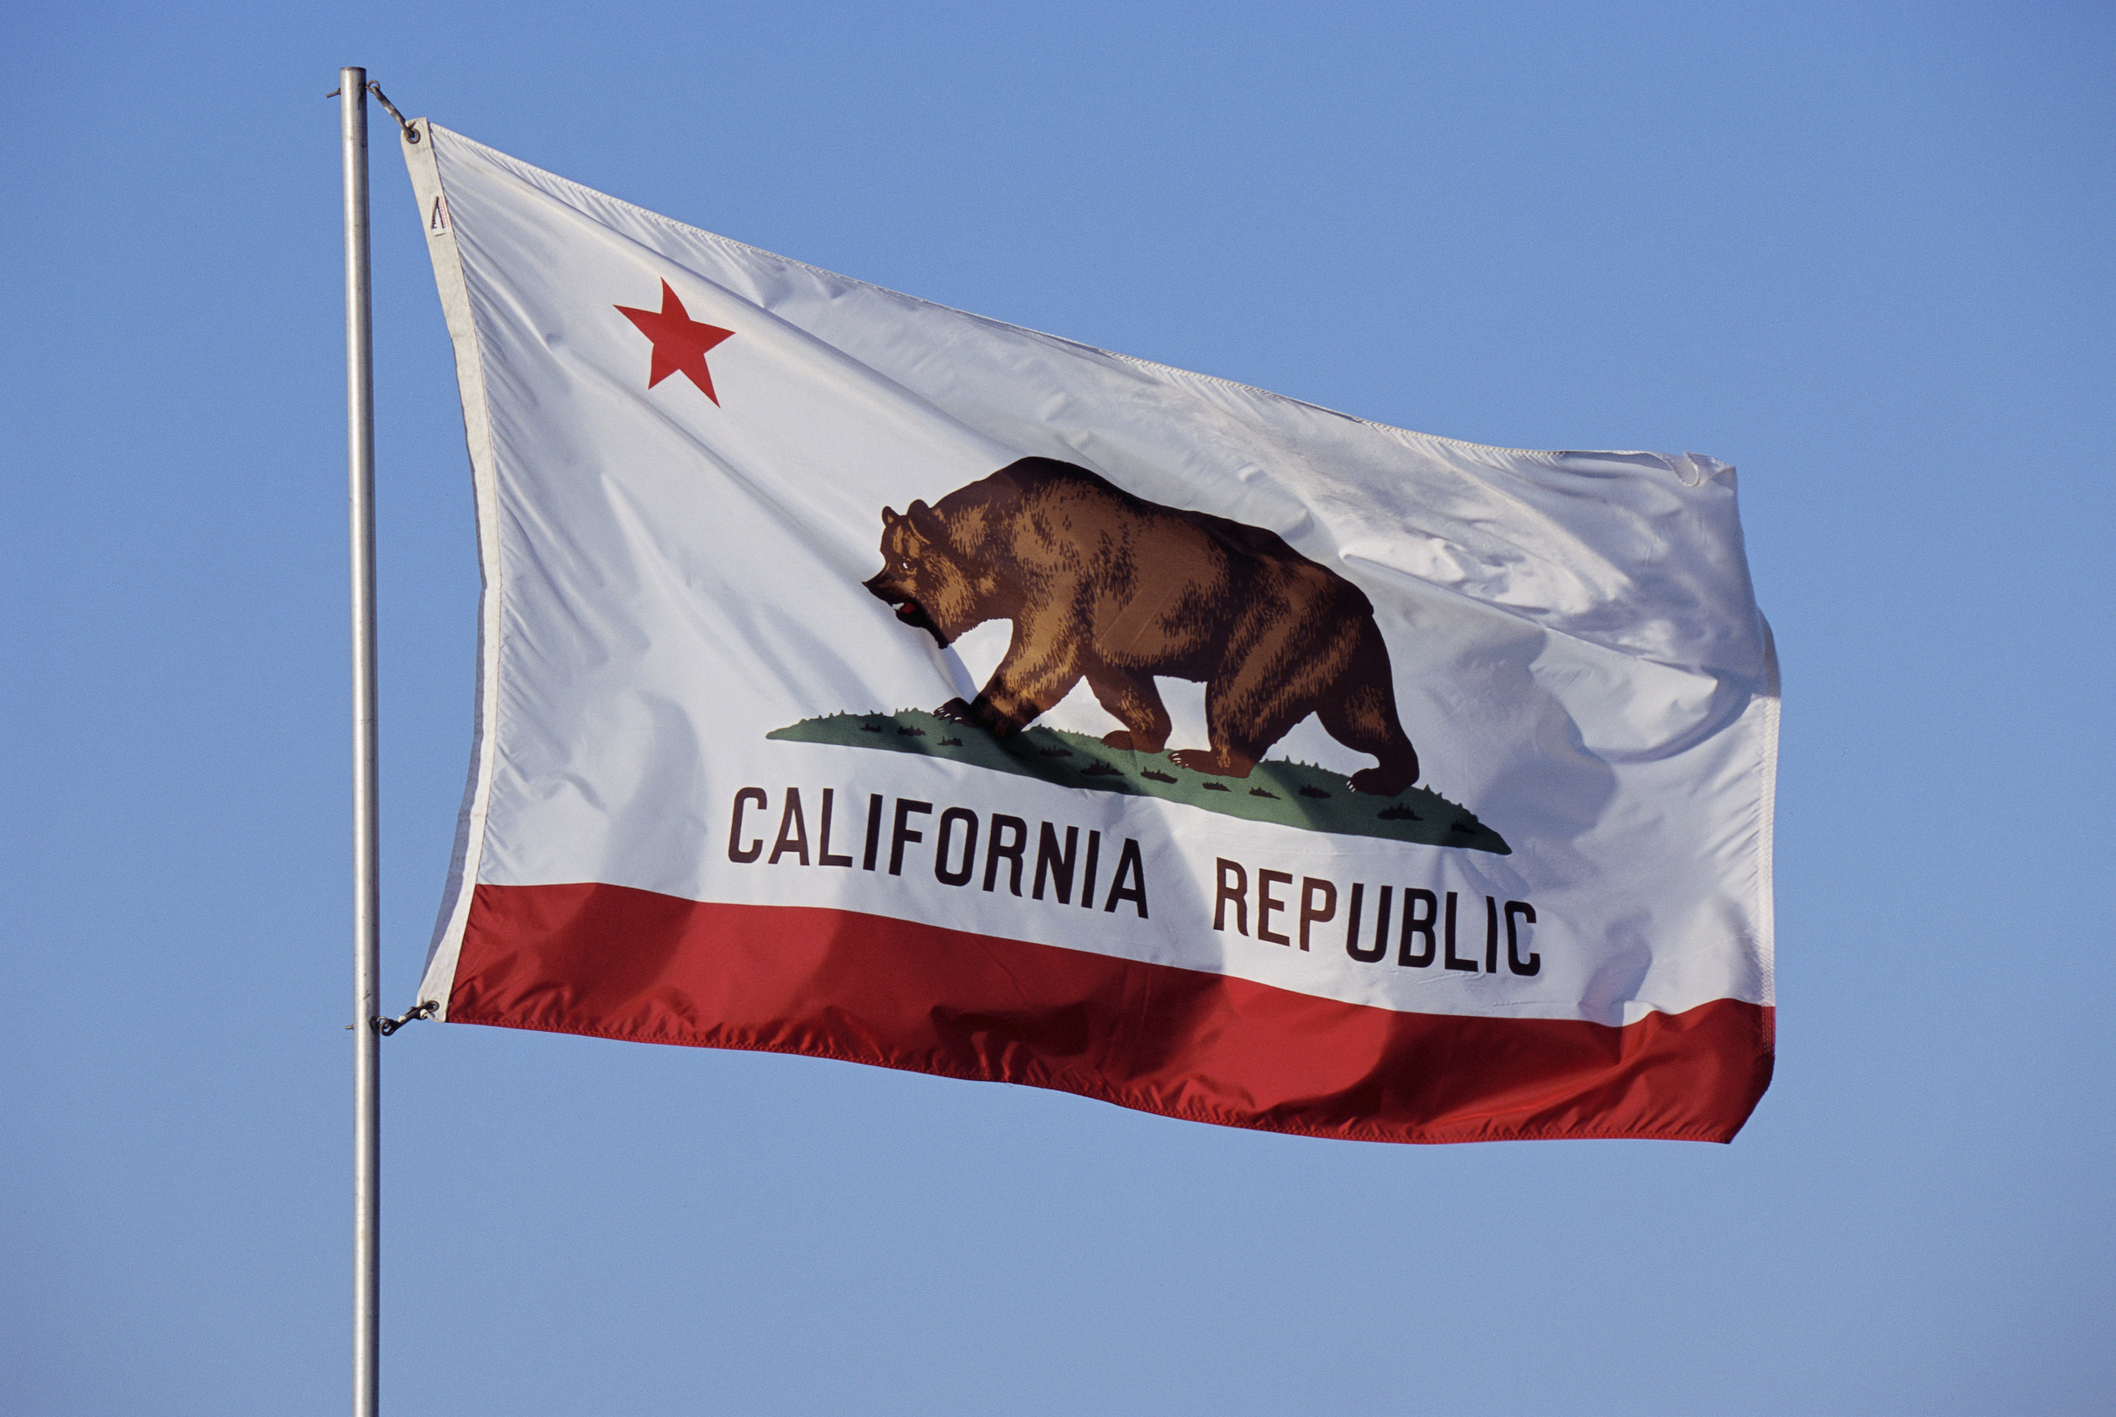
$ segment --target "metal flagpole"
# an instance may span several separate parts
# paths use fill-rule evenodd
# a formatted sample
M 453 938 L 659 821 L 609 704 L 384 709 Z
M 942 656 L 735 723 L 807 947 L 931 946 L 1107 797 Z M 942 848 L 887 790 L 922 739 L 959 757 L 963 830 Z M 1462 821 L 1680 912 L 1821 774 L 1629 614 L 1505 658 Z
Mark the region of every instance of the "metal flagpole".
M 379 1049 L 379 853 L 373 499 L 373 405 L 368 211 L 367 77 L 364 67 L 341 68 L 341 143 L 345 226 L 352 657 L 354 890 L 355 1094 L 354 1417 L 377 1417 L 379 1368 Z

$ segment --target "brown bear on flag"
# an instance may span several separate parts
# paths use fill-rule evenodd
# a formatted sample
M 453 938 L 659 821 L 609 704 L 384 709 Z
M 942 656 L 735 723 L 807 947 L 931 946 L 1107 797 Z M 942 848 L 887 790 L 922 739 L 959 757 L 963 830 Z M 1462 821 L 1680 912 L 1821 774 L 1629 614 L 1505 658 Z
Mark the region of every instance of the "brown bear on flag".
M 936 715 L 1007 738 L 1056 705 L 1084 678 L 1100 704 L 1125 726 L 1102 739 L 1111 748 L 1155 755 L 1165 748 L 1172 723 L 1153 680 L 1163 675 L 1204 683 L 1209 748 L 1174 751 L 1176 764 L 1206 775 L 1246 778 L 1268 749 L 1311 712 L 1339 743 L 1380 760 L 1349 778 L 1359 792 L 1393 797 L 1418 781 L 1420 760 L 1398 721 L 1389 656 L 1367 596 L 1343 577 L 1296 552 L 1273 532 L 1203 513 L 1158 505 L 1123 491 L 1086 468 L 1050 459 L 1025 458 L 928 504 L 920 499 L 903 514 L 883 508 L 882 571 L 863 584 L 905 623 L 928 631 L 943 646 L 988 620 L 1012 621 L 1009 649 L 973 703 L 952 698 Z

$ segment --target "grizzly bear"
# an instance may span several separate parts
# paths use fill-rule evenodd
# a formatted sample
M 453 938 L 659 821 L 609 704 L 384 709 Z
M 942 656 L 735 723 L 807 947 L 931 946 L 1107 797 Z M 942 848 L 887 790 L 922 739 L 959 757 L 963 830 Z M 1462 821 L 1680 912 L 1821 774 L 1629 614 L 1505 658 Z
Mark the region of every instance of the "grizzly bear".
M 1271 746 L 1311 712 L 1341 744 L 1380 760 L 1349 779 L 1358 792 L 1394 797 L 1419 779 L 1419 758 L 1398 721 L 1389 656 L 1366 595 L 1342 577 L 1301 555 L 1272 532 L 1208 514 L 1159 505 L 1125 492 L 1086 468 L 1046 458 L 1025 458 L 928 504 L 915 500 L 904 515 L 882 509 L 884 570 L 863 584 L 905 623 L 930 632 L 942 647 L 987 620 L 1012 621 L 1009 649 L 973 703 L 951 698 L 936 714 L 1005 739 L 1054 706 L 1084 678 L 1100 704 L 1125 726 L 1101 740 L 1112 749 L 1161 753 L 1172 725 L 1153 678 L 1166 676 L 1204 683 L 1209 748 L 1171 753 L 1176 764 L 1202 774 L 1243 779 Z

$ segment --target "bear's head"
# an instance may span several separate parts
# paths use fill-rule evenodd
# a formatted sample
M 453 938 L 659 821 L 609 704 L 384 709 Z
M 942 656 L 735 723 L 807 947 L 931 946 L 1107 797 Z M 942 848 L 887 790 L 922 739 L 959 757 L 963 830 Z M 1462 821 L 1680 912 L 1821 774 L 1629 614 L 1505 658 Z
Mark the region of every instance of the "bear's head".
M 988 606 L 992 579 L 964 561 L 953 547 L 941 515 L 919 499 L 902 516 L 886 506 L 882 512 L 883 531 L 880 548 L 885 563 L 881 572 L 863 583 L 868 591 L 891 606 L 902 623 L 929 631 L 941 647 L 993 616 Z

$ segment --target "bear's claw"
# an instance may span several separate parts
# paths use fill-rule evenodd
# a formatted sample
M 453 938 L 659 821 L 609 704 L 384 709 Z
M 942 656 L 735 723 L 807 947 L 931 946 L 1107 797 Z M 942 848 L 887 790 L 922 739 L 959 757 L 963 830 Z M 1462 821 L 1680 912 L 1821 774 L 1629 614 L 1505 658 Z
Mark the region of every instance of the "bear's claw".
M 1018 732 L 1020 725 L 998 719 L 997 714 L 980 703 L 969 704 L 958 698 L 952 698 L 934 711 L 934 716 L 948 722 L 961 724 L 980 729 L 996 739 L 1006 739 Z
M 1224 760 L 1220 754 L 1207 750 L 1177 750 L 1168 755 L 1179 766 L 1200 774 L 1236 778 L 1247 778 L 1254 766 L 1254 762 L 1230 755 Z
M 1398 796 L 1416 781 L 1416 772 L 1392 771 L 1377 767 L 1362 770 L 1353 774 L 1349 780 L 1350 787 L 1356 792 L 1386 797 Z

